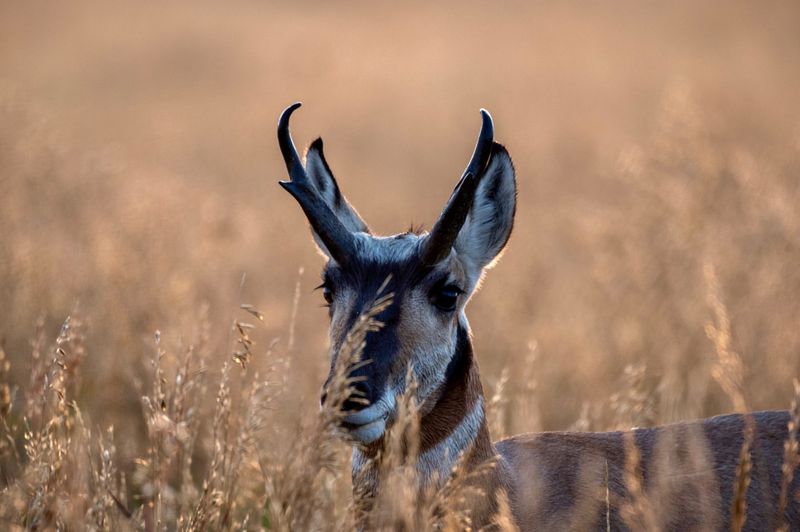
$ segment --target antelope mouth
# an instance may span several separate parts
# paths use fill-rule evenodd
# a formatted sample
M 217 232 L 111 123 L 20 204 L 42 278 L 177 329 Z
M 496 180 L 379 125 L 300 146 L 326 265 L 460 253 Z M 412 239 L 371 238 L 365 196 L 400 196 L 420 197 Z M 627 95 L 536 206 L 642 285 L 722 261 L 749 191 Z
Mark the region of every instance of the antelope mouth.
M 341 424 L 342 428 L 347 431 L 350 437 L 361 443 L 371 443 L 382 437 L 394 405 L 394 401 L 386 401 L 382 399 L 362 410 L 350 414 L 346 416 Z
M 374 442 L 383 436 L 386 428 L 386 422 L 388 418 L 388 414 L 371 422 L 359 425 L 345 422 L 341 425 L 347 432 L 352 439 L 365 444 Z

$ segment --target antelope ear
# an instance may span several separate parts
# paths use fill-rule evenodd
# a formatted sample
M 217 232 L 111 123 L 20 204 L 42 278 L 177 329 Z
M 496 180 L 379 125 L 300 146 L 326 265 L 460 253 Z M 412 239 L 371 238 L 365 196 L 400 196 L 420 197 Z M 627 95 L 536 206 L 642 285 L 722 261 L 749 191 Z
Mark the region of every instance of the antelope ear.
M 470 278 L 477 283 L 484 270 L 495 264 L 509 239 L 512 231 L 516 206 L 516 187 L 515 172 L 512 161 L 506 149 L 498 143 L 493 143 L 489 163 L 480 178 L 471 209 L 457 237 L 454 247 Z
M 325 202 L 331 209 L 344 226 L 351 232 L 369 232 L 368 227 L 358 214 L 341 193 L 336 180 L 323 154 L 323 143 L 321 138 L 317 138 L 310 146 L 306 154 L 306 172 L 311 182 Z M 314 235 L 319 246 L 319 239 Z M 324 247 L 320 246 L 323 251 Z

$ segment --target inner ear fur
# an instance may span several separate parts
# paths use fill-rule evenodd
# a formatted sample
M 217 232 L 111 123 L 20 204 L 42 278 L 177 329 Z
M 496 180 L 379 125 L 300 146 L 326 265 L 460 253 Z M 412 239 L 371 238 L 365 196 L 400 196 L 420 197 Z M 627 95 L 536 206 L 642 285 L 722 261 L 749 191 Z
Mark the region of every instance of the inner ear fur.
M 506 149 L 498 143 L 493 143 L 490 161 L 480 179 L 471 209 L 454 245 L 455 249 L 471 276 L 480 276 L 483 270 L 494 265 L 499 258 L 509 239 L 513 228 L 517 193 L 515 171 L 512 161 Z

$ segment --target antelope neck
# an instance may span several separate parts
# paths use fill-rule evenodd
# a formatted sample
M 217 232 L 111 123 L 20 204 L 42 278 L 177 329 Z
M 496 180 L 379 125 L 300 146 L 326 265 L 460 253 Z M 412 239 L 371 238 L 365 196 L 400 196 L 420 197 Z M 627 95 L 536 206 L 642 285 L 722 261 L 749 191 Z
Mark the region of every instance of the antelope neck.
M 418 471 L 424 484 L 428 484 L 432 480 L 440 482 L 446 481 L 457 461 L 462 458 L 468 468 L 491 458 L 493 450 L 485 418 L 484 401 L 483 393 L 468 331 L 465 326 L 459 326 L 457 347 L 445 374 L 445 379 L 437 392 L 438 398 L 432 410 L 422 417 L 420 424 L 420 451 L 418 463 Z
M 445 482 L 454 464 L 463 457 L 468 467 L 479 464 L 495 455 L 485 418 L 483 393 L 467 325 L 460 323 L 455 351 L 445 373 L 445 378 L 431 398 L 435 403 L 420 419 L 420 443 L 417 467 L 422 485 L 427 485 L 434 475 L 439 482 Z M 364 451 L 355 449 L 353 459 L 353 474 L 355 480 L 366 458 Z M 366 456 L 378 452 L 378 446 L 366 450 Z

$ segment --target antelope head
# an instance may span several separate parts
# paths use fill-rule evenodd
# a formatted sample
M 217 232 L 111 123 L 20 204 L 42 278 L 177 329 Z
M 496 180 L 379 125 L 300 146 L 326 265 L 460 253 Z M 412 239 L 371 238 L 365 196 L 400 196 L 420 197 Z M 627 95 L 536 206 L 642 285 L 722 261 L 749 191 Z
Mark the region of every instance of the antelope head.
M 374 235 L 357 212 L 344 197 L 324 156 L 322 139 L 318 139 L 309 146 L 304 164 L 290 136 L 288 119 L 301 103 L 295 103 L 285 110 L 279 119 L 278 138 L 290 179 L 280 183 L 299 203 L 310 224 L 314 241 L 327 260 L 322 273 L 322 293 L 329 307 L 332 368 L 349 330 L 361 313 L 367 309 L 386 279 L 390 279 L 386 291 L 394 294 L 392 303 L 376 317 L 384 327 L 367 335 L 363 357 L 368 363 L 359 366 L 351 375 L 360 378 L 355 390 L 365 401 L 350 400 L 346 404 L 346 427 L 356 441 L 366 444 L 380 439 L 395 415 L 396 396 L 405 391 L 407 368 L 411 366 L 417 385 L 416 398 L 423 416 L 435 407 L 462 343 L 469 342 L 469 327 L 465 314 L 466 304 L 479 285 L 485 270 L 494 264 L 508 241 L 512 229 L 516 202 L 515 172 L 507 150 L 493 140 L 493 122 L 488 112 L 481 110 L 482 126 L 473 155 L 440 216 L 429 233 L 406 232 L 391 236 Z

